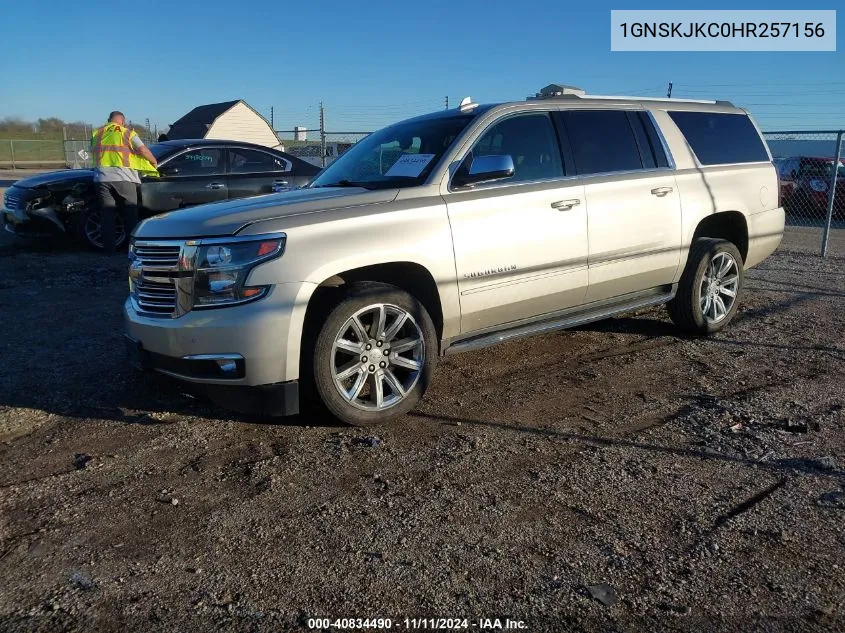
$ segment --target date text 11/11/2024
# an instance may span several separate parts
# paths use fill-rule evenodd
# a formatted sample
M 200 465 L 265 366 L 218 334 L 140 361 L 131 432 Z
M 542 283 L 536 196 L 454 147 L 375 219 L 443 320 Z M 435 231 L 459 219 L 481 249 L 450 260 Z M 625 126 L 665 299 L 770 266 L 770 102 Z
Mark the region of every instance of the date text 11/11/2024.
M 345 630 L 367 629 L 374 630 L 388 630 L 392 629 L 419 630 L 517 630 L 528 631 L 528 626 L 523 620 L 514 620 L 507 618 L 480 618 L 476 620 L 465 618 L 407 618 L 396 620 L 384 618 L 308 618 L 307 625 L 309 629 L 332 630 L 330 629 Z

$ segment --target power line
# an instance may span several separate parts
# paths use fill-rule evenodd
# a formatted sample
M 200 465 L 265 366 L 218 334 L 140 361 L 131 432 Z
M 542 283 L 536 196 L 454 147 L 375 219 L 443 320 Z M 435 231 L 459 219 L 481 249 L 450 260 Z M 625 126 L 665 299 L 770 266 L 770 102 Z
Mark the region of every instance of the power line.
M 704 88 L 719 87 L 739 87 L 758 86 L 771 87 L 771 83 L 752 83 L 744 82 L 742 83 L 716 84 L 708 83 L 678 84 L 682 86 L 696 86 Z M 798 82 L 789 81 L 791 86 L 800 85 L 845 85 L 845 81 L 836 81 L 818 80 L 820 81 Z

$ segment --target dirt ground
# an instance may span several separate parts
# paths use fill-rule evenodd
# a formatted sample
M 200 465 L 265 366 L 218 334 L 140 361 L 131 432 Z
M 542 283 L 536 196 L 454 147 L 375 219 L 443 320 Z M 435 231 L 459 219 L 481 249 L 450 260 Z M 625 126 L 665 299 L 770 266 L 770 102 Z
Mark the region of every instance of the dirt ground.
M 395 630 L 430 629 L 435 622 L 404 621 L 416 618 L 467 618 L 467 630 L 484 630 L 484 618 L 521 621 L 526 631 L 842 631 L 845 625 L 845 257 L 820 258 L 800 252 L 802 235 L 791 233 L 781 251 L 747 275 L 741 312 L 728 330 L 707 340 L 679 337 L 662 308 L 441 360 L 433 386 L 419 408 L 394 427 L 364 431 L 305 416 L 271 422 L 239 417 L 187 396 L 167 380 L 138 375 L 124 363 L 120 309 L 126 293 L 126 261 L 54 246 L 22 247 L 3 237 L 0 246 L 0 628 L 4 631 L 282 631 L 307 629 L 310 618 L 392 618 Z

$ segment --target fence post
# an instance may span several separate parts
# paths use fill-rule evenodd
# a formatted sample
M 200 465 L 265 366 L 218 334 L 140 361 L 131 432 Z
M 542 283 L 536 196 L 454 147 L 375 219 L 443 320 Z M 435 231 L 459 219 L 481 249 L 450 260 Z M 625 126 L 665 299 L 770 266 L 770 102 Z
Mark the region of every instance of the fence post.
M 9 140 L 10 145 L 10 149 L 11 161 L 12 169 L 16 169 L 13 140 Z
M 325 121 L 324 110 L 322 100 L 320 103 L 320 136 L 321 158 L 321 166 L 324 167 L 326 166 L 326 142 Z
M 831 180 L 829 187 L 826 222 L 822 240 L 821 257 L 826 257 L 827 252 L 829 235 L 831 227 L 836 193 L 836 189 L 840 160 L 843 131 L 839 130 L 837 137 L 833 160 Z

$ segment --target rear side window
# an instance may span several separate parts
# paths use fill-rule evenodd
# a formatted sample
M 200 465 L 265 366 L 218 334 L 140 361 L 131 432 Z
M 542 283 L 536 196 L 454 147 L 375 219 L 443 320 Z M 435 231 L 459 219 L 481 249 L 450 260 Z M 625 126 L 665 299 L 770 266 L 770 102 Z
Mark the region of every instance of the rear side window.
M 629 122 L 634 132 L 639 149 L 644 168 L 648 169 L 652 169 L 656 167 L 654 152 L 645 129 L 642 121 L 638 115 L 642 113 L 632 112 L 628 113 Z
M 673 111 L 668 113 L 681 131 L 701 164 L 706 165 L 770 161 L 764 144 L 751 121 L 746 115 L 702 112 Z
M 657 167 L 664 168 L 669 167 L 669 162 L 663 144 L 651 118 L 646 112 L 639 112 L 637 115 L 648 137 L 649 142 L 655 161 Z
M 288 168 L 284 161 L 280 158 L 264 152 L 247 148 L 240 148 L 234 147 L 229 149 L 229 169 L 231 174 L 244 174 L 274 172 L 283 172 Z
M 626 111 L 592 110 L 569 110 L 562 113 L 576 168 L 578 174 L 583 175 L 644 169 L 637 140 Z

